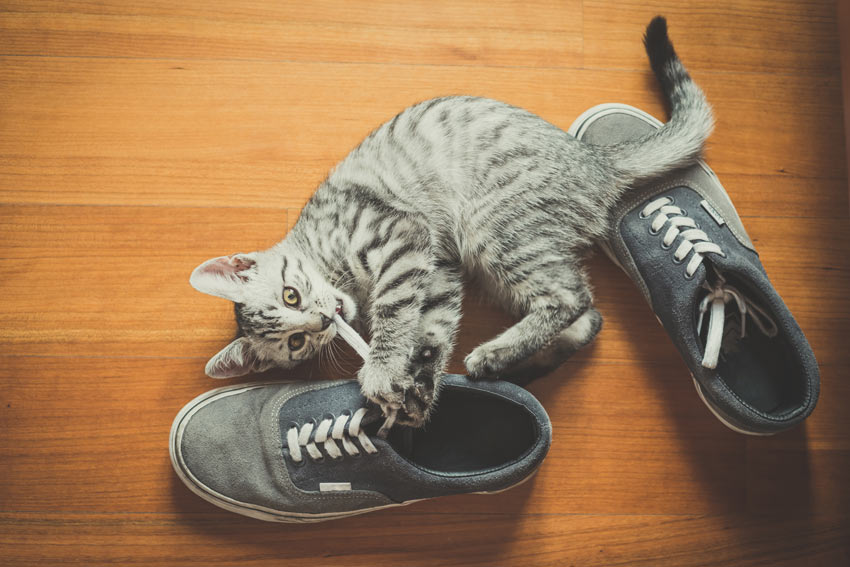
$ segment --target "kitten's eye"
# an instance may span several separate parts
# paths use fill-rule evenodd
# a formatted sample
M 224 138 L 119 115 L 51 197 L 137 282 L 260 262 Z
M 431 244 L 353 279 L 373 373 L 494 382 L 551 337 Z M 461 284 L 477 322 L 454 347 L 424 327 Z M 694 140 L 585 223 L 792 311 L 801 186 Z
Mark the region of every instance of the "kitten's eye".
M 300 296 L 297 290 L 291 287 L 285 287 L 283 293 L 283 299 L 285 304 L 290 307 L 297 308 L 300 304 Z
M 304 333 L 296 333 L 289 336 L 288 345 L 291 351 L 298 351 L 304 346 L 305 342 L 305 337 Z

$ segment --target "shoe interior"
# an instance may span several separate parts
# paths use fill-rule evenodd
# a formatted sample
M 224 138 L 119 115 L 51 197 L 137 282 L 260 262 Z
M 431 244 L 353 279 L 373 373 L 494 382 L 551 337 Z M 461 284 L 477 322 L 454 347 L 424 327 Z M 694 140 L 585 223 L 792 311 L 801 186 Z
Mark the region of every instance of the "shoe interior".
M 418 466 L 432 471 L 448 473 L 467 473 L 492 469 L 511 464 L 524 456 L 533 447 L 538 435 L 534 418 L 525 407 L 497 396 L 462 388 L 447 387 L 441 391 L 436 408 L 429 423 L 423 428 L 394 427 L 391 431 L 388 440 L 400 454 Z
M 731 390 L 749 405 L 765 413 L 778 415 L 799 407 L 803 402 L 805 392 L 802 369 L 787 338 L 781 331 L 773 337 L 768 336 L 748 317 L 745 337 L 741 337 L 741 314 L 731 301 L 727 306 L 723 340 L 717 368 L 720 376 Z M 725 275 L 728 283 L 734 286 L 751 300 L 762 306 L 766 305 L 752 287 L 730 275 Z M 704 329 L 702 337 L 704 342 L 706 333 Z

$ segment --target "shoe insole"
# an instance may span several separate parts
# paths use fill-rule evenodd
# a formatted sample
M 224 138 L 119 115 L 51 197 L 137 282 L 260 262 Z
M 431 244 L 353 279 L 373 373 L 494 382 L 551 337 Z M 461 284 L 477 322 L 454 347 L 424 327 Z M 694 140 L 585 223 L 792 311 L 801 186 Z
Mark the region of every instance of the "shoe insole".
M 510 464 L 531 449 L 536 439 L 536 429 L 533 418 L 526 409 L 519 405 L 498 397 L 461 389 L 447 388 L 440 395 L 434 414 L 425 428 L 417 429 L 395 426 L 387 439 L 400 454 L 419 466 L 434 471 L 449 473 L 482 471 Z
M 731 346 L 725 340 L 721 353 L 718 369 L 720 375 L 732 391 L 747 403 L 758 410 L 770 414 L 798 404 L 800 395 L 793 364 L 789 361 L 784 342 L 780 337 L 767 337 L 756 328 L 748 329 L 747 337 L 737 338 Z

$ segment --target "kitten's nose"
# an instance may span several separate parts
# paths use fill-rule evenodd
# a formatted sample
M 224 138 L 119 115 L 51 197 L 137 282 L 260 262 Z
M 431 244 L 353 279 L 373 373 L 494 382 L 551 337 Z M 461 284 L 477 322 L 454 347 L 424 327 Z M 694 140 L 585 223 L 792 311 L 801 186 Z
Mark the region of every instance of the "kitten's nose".
M 328 328 L 332 321 L 332 319 L 327 317 L 326 315 L 320 313 L 320 317 L 322 326 L 320 330 L 323 331 Z

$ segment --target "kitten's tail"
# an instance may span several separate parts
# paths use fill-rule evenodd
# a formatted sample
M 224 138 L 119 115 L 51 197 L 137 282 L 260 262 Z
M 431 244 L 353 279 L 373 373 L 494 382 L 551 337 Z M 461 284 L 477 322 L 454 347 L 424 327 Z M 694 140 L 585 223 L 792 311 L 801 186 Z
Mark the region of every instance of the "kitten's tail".
M 628 185 L 645 178 L 655 177 L 692 163 L 700 157 L 705 142 L 713 129 L 714 121 L 711 109 L 703 92 L 693 81 L 675 52 L 667 33 L 666 19 L 658 15 L 647 26 L 644 43 L 651 65 L 671 109 L 670 120 L 655 132 L 641 139 L 622 143 L 608 148 L 615 166 L 623 175 Z

